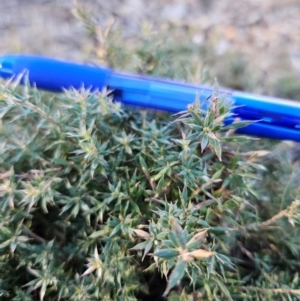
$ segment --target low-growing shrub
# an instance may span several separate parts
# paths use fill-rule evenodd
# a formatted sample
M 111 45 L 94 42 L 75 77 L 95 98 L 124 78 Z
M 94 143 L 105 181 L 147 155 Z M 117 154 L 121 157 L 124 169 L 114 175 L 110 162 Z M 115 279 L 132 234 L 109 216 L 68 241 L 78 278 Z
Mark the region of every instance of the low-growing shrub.
M 279 163 L 264 150 L 255 150 L 255 140 L 234 134 L 234 129 L 246 124 L 240 121 L 226 126 L 223 119 L 230 115 L 230 108 L 224 97 L 214 91 L 205 114 L 197 101 L 175 117 L 137 108 L 125 108 L 112 100 L 108 91 L 96 92 L 71 90 L 56 96 L 30 88 L 8 83 L 0 86 L 0 201 L 0 300 L 146 300 L 188 300 L 299 300 L 299 203 L 296 184 L 286 175 L 291 171 L 286 164 L 284 170 L 277 170 Z

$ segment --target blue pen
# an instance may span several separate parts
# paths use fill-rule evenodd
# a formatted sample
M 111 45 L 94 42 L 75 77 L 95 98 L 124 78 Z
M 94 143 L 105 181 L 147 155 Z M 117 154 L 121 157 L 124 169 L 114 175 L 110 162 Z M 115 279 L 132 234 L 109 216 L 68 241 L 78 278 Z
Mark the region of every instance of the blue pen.
M 6 55 L 0 57 L 0 77 L 8 79 L 28 71 L 29 82 L 38 88 L 56 92 L 73 87 L 78 90 L 83 87 L 98 90 L 108 87 L 112 91 L 114 99 L 125 104 L 172 112 L 186 111 L 188 104 L 195 102 L 196 95 L 200 95 L 200 103 L 213 93 L 212 87 L 193 85 L 189 84 L 120 72 L 104 67 L 93 66 L 58 60 L 41 56 L 25 55 Z M 235 107 L 233 111 L 240 119 L 247 120 L 260 121 L 239 129 L 239 133 L 255 136 L 283 140 L 300 141 L 300 104 L 296 102 L 235 91 L 225 90 L 226 96 L 231 100 Z

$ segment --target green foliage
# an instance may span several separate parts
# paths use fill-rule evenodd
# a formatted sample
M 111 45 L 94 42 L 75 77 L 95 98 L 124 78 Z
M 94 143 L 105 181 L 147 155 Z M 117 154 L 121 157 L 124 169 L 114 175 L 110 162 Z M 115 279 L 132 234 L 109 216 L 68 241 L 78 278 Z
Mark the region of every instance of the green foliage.
M 299 203 L 292 181 L 278 194 L 282 200 L 280 208 L 267 210 L 273 203 L 262 179 L 266 168 L 260 162 L 259 151 L 242 153 L 236 149 L 251 138 L 232 136 L 234 129 L 247 123 L 224 124 L 225 119 L 232 115 L 225 97 L 218 97 L 216 85 L 213 97 L 207 100 L 205 113 L 197 100 L 171 122 L 169 115 L 124 108 L 110 98 L 108 92 L 68 91 L 58 96 L 42 94 L 37 90 L 8 83 L 1 86 L 1 135 L 1 163 L 0 192 L 1 196 L 0 261 L 0 287 L 2 300 L 146 300 L 147 293 L 153 300 L 163 294 L 172 300 L 177 296 L 184 300 L 190 295 L 205 300 L 255 300 L 263 294 L 266 300 L 293 298 L 298 295 L 299 227 L 300 220 Z M 159 281 L 162 287 L 156 293 L 151 287 L 152 281 Z M 161 277 L 169 281 L 165 287 Z
M 234 120 L 225 95 L 219 95 L 217 83 L 211 97 L 201 104 L 196 100 L 185 111 L 173 116 L 167 114 L 125 107 L 113 101 L 108 91 L 95 92 L 71 90 L 59 95 L 54 95 L 11 82 L 0 85 L 0 300 L 141 300 L 299 300 L 300 219 L 299 184 L 286 156 L 276 157 L 270 150 L 277 147 L 275 142 L 234 135 L 235 128 L 248 125 L 247 121 Z M 108 28 L 101 32 L 105 43 L 97 45 L 97 58 L 110 66 L 175 78 L 182 78 L 196 81 L 195 50 L 168 37 L 168 43 L 154 42 L 146 26 L 143 36 L 137 45 L 129 41 L 126 47 L 115 41 L 121 36 Z M 92 36 L 102 35 L 84 11 L 77 10 L 77 15 L 84 23 Z M 228 123 L 228 118 L 235 122 Z

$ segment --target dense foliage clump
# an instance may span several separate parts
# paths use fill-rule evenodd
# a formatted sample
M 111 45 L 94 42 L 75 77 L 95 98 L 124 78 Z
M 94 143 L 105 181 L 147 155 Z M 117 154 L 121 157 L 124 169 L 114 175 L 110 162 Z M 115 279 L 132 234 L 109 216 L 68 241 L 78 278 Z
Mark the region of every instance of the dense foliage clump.
M 226 126 L 224 120 L 231 115 L 226 99 L 215 91 L 211 98 L 207 100 L 207 109 L 204 113 L 197 101 L 175 117 L 155 112 L 123 107 L 113 101 L 107 91 L 97 92 L 71 90 L 57 97 L 37 90 L 8 83 L 0 87 L 0 202 L 0 300 L 147 300 L 200 300 L 298 300 L 300 296 L 299 285 L 300 217 L 296 183 L 287 175 L 291 170 L 264 151 L 251 139 L 234 134 L 235 129 L 248 123 L 238 121 Z

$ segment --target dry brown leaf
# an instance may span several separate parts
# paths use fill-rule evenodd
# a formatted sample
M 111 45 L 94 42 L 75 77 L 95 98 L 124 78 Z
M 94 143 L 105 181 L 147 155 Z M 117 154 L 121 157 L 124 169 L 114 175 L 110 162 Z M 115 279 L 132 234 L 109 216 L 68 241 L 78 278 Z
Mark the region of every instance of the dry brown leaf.
M 208 258 L 213 256 L 214 254 L 214 252 L 208 251 L 203 249 L 200 249 L 193 251 L 189 253 L 189 254 L 195 258 L 200 259 Z
M 143 230 L 137 229 L 133 229 L 134 232 L 140 237 L 146 240 L 146 239 L 150 239 L 151 237 L 151 235 L 147 232 Z
M 204 230 L 200 232 L 193 236 L 188 243 L 190 243 L 196 241 L 203 240 L 205 239 L 207 234 L 207 230 Z

